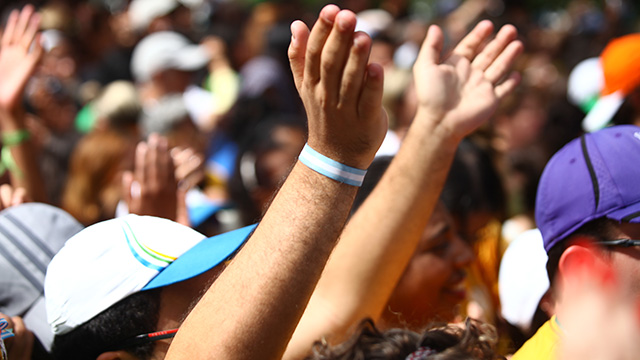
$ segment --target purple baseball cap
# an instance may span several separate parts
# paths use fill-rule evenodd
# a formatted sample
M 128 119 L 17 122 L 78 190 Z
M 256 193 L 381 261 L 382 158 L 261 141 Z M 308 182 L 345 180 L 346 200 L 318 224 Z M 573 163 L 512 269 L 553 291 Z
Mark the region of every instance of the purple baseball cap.
M 640 127 L 629 125 L 622 125 L 608 128 L 585 135 L 570 142 L 555 154 L 545 167 L 539 183 L 536 202 L 536 222 L 542 234 L 544 246 L 547 252 L 554 246 L 589 221 L 603 217 L 622 222 L 640 223 Z

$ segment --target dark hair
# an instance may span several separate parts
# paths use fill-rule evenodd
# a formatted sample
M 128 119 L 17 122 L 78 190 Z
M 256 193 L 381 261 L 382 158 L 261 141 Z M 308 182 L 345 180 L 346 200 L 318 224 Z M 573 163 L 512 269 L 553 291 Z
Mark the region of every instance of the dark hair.
M 55 336 L 52 351 L 53 359 L 95 359 L 102 353 L 106 351 L 124 350 L 142 360 L 150 359 L 155 344 L 149 343 L 129 348 L 119 348 L 118 345 L 127 339 L 137 335 L 156 331 L 159 313 L 161 288 L 135 293 L 118 302 L 88 321 L 66 334 Z
M 595 219 L 583 225 L 567 237 L 554 245 L 548 252 L 548 259 L 546 267 L 550 283 L 553 284 L 557 273 L 560 258 L 564 252 L 572 243 L 572 239 L 577 236 L 584 236 L 599 240 L 605 240 L 610 239 L 612 231 L 617 227 L 618 222 L 604 217 Z
M 284 128 L 295 129 L 307 134 L 307 128 L 306 119 L 295 115 L 281 113 L 264 118 L 251 129 L 249 129 L 246 138 L 240 143 L 233 174 L 229 182 L 229 193 L 232 200 L 240 212 L 244 224 L 249 225 L 259 220 L 262 216 L 264 210 L 257 205 L 252 196 L 252 192 L 259 187 L 270 187 L 274 185 L 269 183 L 269 177 L 265 171 L 261 156 L 282 146 L 274 137 L 277 129 Z M 247 165 L 251 170 L 247 172 Z
M 434 325 L 420 334 L 406 329 L 391 329 L 384 331 L 377 329 L 371 319 L 365 319 L 360 325 L 360 330 L 344 343 L 334 346 L 330 346 L 324 341 L 318 341 L 314 343 L 311 354 L 305 360 L 405 360 L 407 356 L 422 348 L 432 349 L 435 353 L 423 359 L 453 360 L 472 359 L 491 360 L 504 358 L 494 352 L 494 345 L 497 338 L 495 330 L 492 326 L 473 319 L 467 318 L 464 327 L 453 325 Z
M 362 185 L 358 190 L 352 206 L 351 212 L 352 216 L 371 193 L 378 183 L 391 163 L 394 157 L 392 156 L 381 156 L 375 158 L 368 169 Z
M 500 220 L 505 220 L 505 195 L 500 177 L 493 164 L 489 153 L 471 141 L 467 139 L 461 142 L 457 150 L 450 170 L 442 192 L 441 199 L 450 212 L 458 216 L 464 227 L 469 215 L 477 211 L 486 211 L 494 215 Z

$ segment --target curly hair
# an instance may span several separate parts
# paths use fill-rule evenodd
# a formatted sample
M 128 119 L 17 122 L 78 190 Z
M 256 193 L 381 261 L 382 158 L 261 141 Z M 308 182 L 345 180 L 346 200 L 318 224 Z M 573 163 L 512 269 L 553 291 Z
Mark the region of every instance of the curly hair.
M 380 332 L 370 318 L 362 321 L 357 332 L 348 340 L 341 344 L 334 346 L 329 345 L 326 341 L 316 341 L 313 346 L 312 354 L 304 360 L 404 360 L 408 358 L 426 360 L 460 360 L 465 359 L 490 360 L 505 359 L 494 352 L 494 347 L 497 337 L 495 329 L 490 325 L 467 317 L 464 326 L 449 324 L 434 324 L 421 333 L 405 329 L 391 329 Z M 421 349 L 423 354 L 417 354 Z

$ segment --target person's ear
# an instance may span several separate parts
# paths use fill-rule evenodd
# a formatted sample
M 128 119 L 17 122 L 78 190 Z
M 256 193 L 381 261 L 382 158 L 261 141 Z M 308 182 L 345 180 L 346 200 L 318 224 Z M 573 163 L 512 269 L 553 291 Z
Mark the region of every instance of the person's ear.
M 582 269 L 589 264 L 596 261 L 597 256 L 594 252 L 595 249 L 591 246 L 588 246 L 584 244 L 577 244 L 573 245 L 570 245 L 563 253 L 560 258 L 558 266 L 558 272 L 560 277 L 564 278 L 569 274 L 574 272 L 577 270 Z
M 594 281 L 601 285 L 615 283 L 616 277 L 613 268 L 603 255 L 602 250 L 589 241 L 579 241 L 567 247 L 560 258 L 558 266 L 558 275 L 562 283 L 566 282 L 585 281 Z
M 134 360 L 138 359 L 134 356 L 125 351 L 108 351 L 110 352 L 105 352 L 100 354 L 97 358 L 96 360 Z

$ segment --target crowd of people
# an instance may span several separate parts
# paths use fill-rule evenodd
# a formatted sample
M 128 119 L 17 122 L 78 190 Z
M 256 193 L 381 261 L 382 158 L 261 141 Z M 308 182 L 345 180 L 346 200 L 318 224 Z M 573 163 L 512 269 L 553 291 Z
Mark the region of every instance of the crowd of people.
M 640 169 L 640 38 L 636 5 L 629 1 L 594 2 L 573 0 L 558 4 L 496 0 L 436 1 L 345 1 L 329 5 L 315 1 L 122 0 L 37 0 L 0 3 L 0 298 L 1 359 L 505 359 L 634 359 L 640 356 L 638 301 L 640 290 Z

